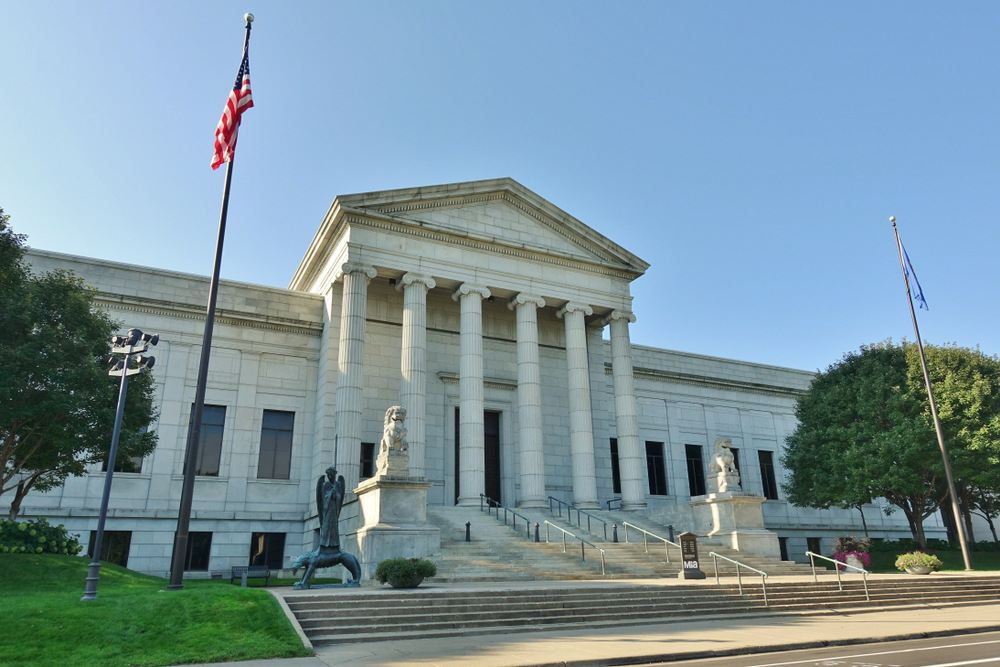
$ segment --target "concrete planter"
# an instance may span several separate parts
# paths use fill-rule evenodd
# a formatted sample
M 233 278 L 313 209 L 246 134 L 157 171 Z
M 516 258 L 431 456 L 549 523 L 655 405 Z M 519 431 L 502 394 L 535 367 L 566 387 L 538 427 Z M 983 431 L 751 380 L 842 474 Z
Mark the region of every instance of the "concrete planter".
M 392 588 L 417 588 L 425 577 L 417 575 L 408 579 L 398 579 L 390 578 L 388 582 Z
M 910 574 L 919 575 L 926 575 L 932 573 L 932 568 L 925 566 L 916 566 L 912 567 L 906 568 L 906 572 Z

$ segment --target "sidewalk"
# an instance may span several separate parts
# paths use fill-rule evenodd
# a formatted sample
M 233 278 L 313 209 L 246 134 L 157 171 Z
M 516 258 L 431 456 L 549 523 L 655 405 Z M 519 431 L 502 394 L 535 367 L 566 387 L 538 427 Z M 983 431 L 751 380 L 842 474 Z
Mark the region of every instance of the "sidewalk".
M 592 666 L 637 664 L 723 655 L 804 648 L 878 640 L 915 638 L 927 635 L 960 634 L 972 631 L 1000 630 L 1000 602 L 984 605 L 919 604 L 902 609 L 862 613 L 846 610 L 786 615 L 759 613 L 721 618 L 700 617 L 694 621 L 624 627 L 566 630 L 364 643 L 317 647 L 315 657 L 235 663 L 246 667 L 322 667 L 348 664 L 353 667 L 402 666 L 452 667 L 472 665 L 479 667 Z

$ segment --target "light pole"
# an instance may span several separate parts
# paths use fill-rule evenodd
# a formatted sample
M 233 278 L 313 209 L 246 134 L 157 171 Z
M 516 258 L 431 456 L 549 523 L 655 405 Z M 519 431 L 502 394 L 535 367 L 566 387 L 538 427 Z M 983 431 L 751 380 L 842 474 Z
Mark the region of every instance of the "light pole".
M 141 356 L 148 351 L 150 345 L 157 346 L 159 335 L 144 334 L 141 330 L 133 328 L 128 331 L 126 337 L 116 336 L 112 339 L 114 354 L 125 354 L 124 360 L 112 356 L 108 362 L 114 365 L 109 372 L 109 376 L 121 376 L 121 382 L 117 410 L 108 462 L 97 531 L 94 542 L 93 559 L 89 566 L 85 587 L 85 593 L 81 601 L 96 600 L 100 566 L 99 561 L 117 451 L 125 404 L 128 381 L 128 377 L 147 371 L 153 367 L 156 358 Z M 136 366 L 130 368 L 133 355 L 139 355 Z

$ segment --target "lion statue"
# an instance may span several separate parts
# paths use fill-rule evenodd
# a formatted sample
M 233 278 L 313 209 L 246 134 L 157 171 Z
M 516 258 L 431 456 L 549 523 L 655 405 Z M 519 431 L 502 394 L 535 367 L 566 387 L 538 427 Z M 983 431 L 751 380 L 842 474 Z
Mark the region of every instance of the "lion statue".
M 293 575 L 297 575 L 298 569 L 305 569 L 302 579 L 294 584 L 294 588 L 298 590 L 310 588 L 310 580 L 316 569 L 331 567 L 339 564 L 344 566 L 349 572 L 352 578 L 343 585 L 348 586 L 358 586 L 360 582 L 360 566 L 357 560 L 353 555 L 337 549 L 331 552 L 326 552 L 318 548 L 312 551 L 304 553 L 297 557 L 292 566 Z
M 380 445 L 380 454 L 386 453 L 391 449 L 400 452 L 404 452 L 408 451 L 408 444 L 406 439 L 407 431 L 403 423 L 406 416 L 406 410 L 401 406 L 392 406 L 385 412 L 383 436 Z
M 730 438 L 718 437 L 714 444 L 714 450 L 709 470 L 710 474 L 715 473 L 719 493 L 730 491 L 741 491 L 739 471 L 735 468 L 735 458 L 731 450 L 732 443 Z

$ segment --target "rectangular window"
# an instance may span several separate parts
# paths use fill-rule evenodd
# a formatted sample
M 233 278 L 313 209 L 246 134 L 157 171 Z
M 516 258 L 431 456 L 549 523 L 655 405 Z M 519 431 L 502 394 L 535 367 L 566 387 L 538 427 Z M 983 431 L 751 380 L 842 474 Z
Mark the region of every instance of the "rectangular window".
M 611 438 L 610 441 L 611 463 L 613 487 L 613 493 L 617 494 L 621 494 L 621 484 L 617 438 Z
M 698 445 L 685 445 L 690 495 L 693 496 L 706 495 L 704 462 L 703 464 L 702 446 Z
M 250 546 L 249 565 L 254 566 L 266 566 L 272 570 L 282 569 L 286 533 L 253 533 Z
M 105 531 L 102 538 L 100 560 L 127 568 L 132 532 L 130 531 Z M 96 539 L 96 531 L 91 531 L 87 553 L 89 557 L 93 557 L 94 548 Z
M 223 435 L 226 411 L 226 406 L 205 405 L 203 410 L 202 423 L 200 434 L 196 474 L 200 476 L 219 476 Z M 194 404 L 191 405 L 191 419 L 189 423 L 189 429 L 193 429 Z
M 734 466 L 738 474 L 740 474 L 741 480 L 741 487 L 743 483 L 740 464 L 739 449 L 734 447 L 730 448 L 734 459 Z
M 114 472 L 119 473 L 140 473 L 142 470 L 143 457 L 133 457 L 123 458 L 120 454 L 117 458 Z M 107 472 L 107 459 L 102 464 L 101 472 Z
M 212 537 L 212 532 L 193 532 L 189 532 L 184 571 L 208 571 Z
M 275 410 L 263 410 L 260 450 L 257 477 L 263 479 L 289 479 L 293 429 L 295 413 Z
M 649 485 L 649 491 L 650 495 L 667 495 L 667 484 L 665 472 L 664 451 L 664 443 L 660 442 L 652 442 L 646 441 L 646 457 Z
M 758 453 L 763 486 L 763 491 L 765 498 L 773 500 L 778 500 L 778 495 L 773 458 L 773 452 L 764 450 L 760 450 Z
M 375 447 L 375 443 L 361 443 L 360 479 L 367 479 L 374 476 L 375 454 L 374 456 Z
M 821 538 L 815 537 L 807 537 L 807 549 L 812 552 L 816 554 L 822 555 L 821 542 Z

